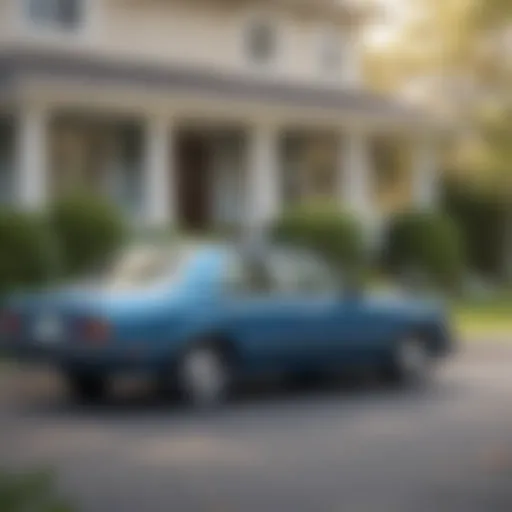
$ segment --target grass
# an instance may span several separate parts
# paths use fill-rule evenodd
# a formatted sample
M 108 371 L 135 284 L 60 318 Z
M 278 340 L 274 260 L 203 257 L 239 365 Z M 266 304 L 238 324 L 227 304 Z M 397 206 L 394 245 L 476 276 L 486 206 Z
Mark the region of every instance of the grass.
M 509 341 L 512 345 L 512 289 L 509 288 L 487 298 L 478 299 L 462 299 L 456 300 L 451 304 L 451 308 L 455 329 L 462 340 L 488 341 L 494 340 Z M 389 281 L 383 280 L 378 277 L 372 276 L 370 280 L 369 288 L 373 290 L 387 289 L 390 285 Z
M 499 338 L 505 340 L 509 338 L 512 344 L 512 292 L 498 297 L 479 301 L 463 301 L 455 304 L 453 309 L 456 326 L 463 338 L 474 339 L 481 339 L 486 337 L 493 338 Z

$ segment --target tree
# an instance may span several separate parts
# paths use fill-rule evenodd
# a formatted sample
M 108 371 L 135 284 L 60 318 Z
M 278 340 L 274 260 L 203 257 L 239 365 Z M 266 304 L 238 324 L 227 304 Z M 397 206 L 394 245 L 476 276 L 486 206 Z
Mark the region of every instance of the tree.
M 447 96 L 447 101 L 468 128 L 456 141 L 456 151 L 450 154 L 450 160 L 445 163 L 446 167 L 460 167 L 471 171 L 471 177 L 495 189 L 497 200 L 502 200 L 509 205 L 507 239 L 503 241 L 503 271 L 512 279 L 512 2 L 505 0 L 411 0 L 411 19 L 402 32 L 399 43 L 379 55 L 369 55 L 369 78 L 377 76 L 383 77 L 376 85 L 381 88 L 400 87 L 419 77 L 439 77 L 446 88 L 440 88 Z M 463 95 L 462 85 L 467 86 L 468 96 Z M 471 144 L 466 143 L 468 132 L 471 136 Z M 460 151 L 464 146 L 472 151 Z M 379 74 L 379 67 L 387 69 Z

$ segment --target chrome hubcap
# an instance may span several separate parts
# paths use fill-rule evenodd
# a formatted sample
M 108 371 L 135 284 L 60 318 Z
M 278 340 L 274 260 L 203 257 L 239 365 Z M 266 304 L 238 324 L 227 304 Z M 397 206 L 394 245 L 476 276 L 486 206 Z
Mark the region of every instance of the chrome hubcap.
M 416 340 L 409 340 L 401 344 L 399 355 L 399 362 L 400 366 L 406 375 L 410 377 L 421 377 L 427 373 L 430 358 L 425 348 L 424 344 Z
M 182 380 L 184 388 L 190 399 L 196 403 L 203 404 L 209 404 L 217 401 L 221 398 L 226 386 L 226 374 L 223 362 L 213 349 L 206 348 L 192 350 L 184 359 L 182 369 Z

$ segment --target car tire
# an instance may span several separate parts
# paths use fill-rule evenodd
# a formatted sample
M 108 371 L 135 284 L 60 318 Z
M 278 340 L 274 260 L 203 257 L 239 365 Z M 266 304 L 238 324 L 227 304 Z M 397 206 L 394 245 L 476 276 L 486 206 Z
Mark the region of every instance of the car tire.
M 419 337 L 412 335 L 401 340 L 394 345 L 391 361 L 391 365 L 387 367 L 387 375 L 392 382 L 403 384 L 413 385 L 424 384 L 429 381 L 431 375 L 433 364 L 433 358 L 425 341 Z
M 97 374 L 75 373 L 65 373 L 65 379 L 69 392 L 73 398 L 81 402 L 98 402 L 105 398 L 108 386 L 105 376 Z
M 232 381 L 232 374 L 231 367 L 225 353 L 221 347 L 208 343 L 202 343 L 189 348 L 180 358 L 177 365 L 176 374 L 179 392 L 186 402 L 196 408 L 204 409 L 218 406 L 226 401 Z

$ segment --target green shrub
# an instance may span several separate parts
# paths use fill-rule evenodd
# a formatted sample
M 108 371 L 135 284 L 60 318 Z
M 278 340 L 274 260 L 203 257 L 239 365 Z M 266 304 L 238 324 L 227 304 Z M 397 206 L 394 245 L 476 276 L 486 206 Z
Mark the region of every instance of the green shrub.
M 504 200 L 494 192 L 455 181 L 451 181 L 445 185 L 443 201 L 443 208 L 458 224 L 463 235 L 467 251 L 467 258 L 469 267 L 481 275 L 493 278 L 498 277 L 502 268 L 507 226 L 507 208 Z
M 320 254 L 338 268 L 344 269 L 346 273 L 362 269 L 364 254 L 363 234 L 360 224 L 350 215 L 340 212 L 334 207 L 310 205 L 288 211 L 274 223 L 272 230 L 273 238 L 278 241 L 307 248 Z
M 461 235 L 457 226 L 449 217 L 441 214 L 411 211 L 399 214 L 392 220 L 386 235 L 384 245 L 384 259 L 386 267 L 395 276 L 413 272 L 415 276 L 420 276 L 435 285 L 452 288 L 459 284 L 464 270 L 464 248 Z
M 76 195 L 57 201 L 50 210 L 49 221 L 55 236 L 59 243 L 62 258 L 64 274 L 68 276 L 81 274 L 103 263 L 121 246 L 125 239 L 126 227 L 119 212 L 109 203 L 95 196 L 81 195 Z
M 19 289 L 30 288 L 44 284 L 52 275 L 55 269 L 55 247 L 46 224 L 42 218 L 33 214 L 5 210 L 0 213 L 0 294 Z

